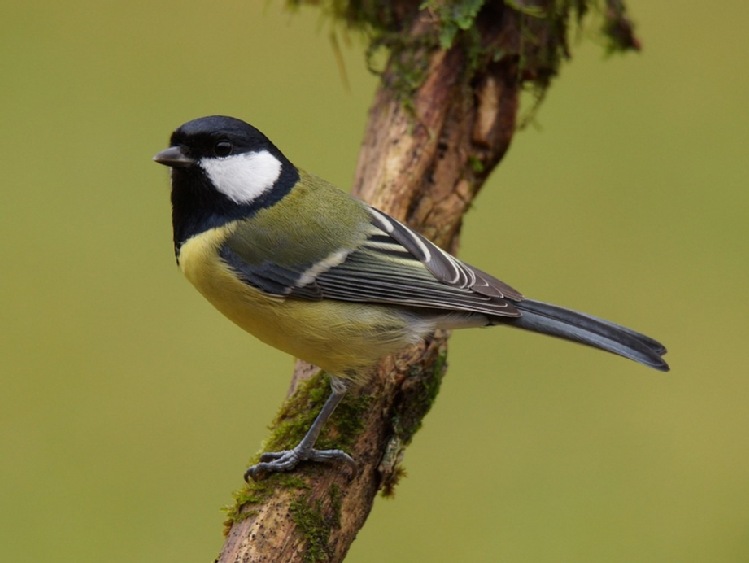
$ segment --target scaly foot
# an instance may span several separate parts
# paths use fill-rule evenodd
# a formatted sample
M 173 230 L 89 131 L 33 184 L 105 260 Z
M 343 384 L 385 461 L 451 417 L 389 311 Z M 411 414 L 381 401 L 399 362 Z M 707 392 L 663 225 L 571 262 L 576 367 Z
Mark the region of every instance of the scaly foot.
M 319 450 L 297 446 L 295 449 L 276 452 L 266 452 L 261 455 L 260 462 L 247 469 L 244 475 L 245 482 L 249 482 L 250 478 L 256 481 L 262 480 L 273 473 L 292 471 L 301 461 L 324 462 L 343 462 L 355 468 L 356 463 L 348 454 L 341 450 Z

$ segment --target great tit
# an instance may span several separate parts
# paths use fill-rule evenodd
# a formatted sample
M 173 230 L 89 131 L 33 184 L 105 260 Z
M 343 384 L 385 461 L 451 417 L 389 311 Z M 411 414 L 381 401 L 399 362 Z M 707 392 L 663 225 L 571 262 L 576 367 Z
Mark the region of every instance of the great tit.
M 302 441 L 293 450 L 263 453 L 260 462 L 246 470 L 245 479 L 291 470 L 302 460 L 354 462 L 344 451 L 313 449 L 320 431 L 350 385 L 361 384 L 376 361 L 417 341 L 435 330 L 503 325 L 542 333 L 605 350 L 662 371 L 670 369 L 662 357 L 667 349 L 652 338 L 606 320 L 527 298 L 504 282 L 455 258 L 397 220 L 295 166 L 263 133 L 241 120 L 225 116 L 209 116 L 186 122 L 171 134 L 170 147 L 154 156 L 155 161 L 171 168 L 171 194 L 174 249 L 179 267 L 200 293 L 226 317 L 267 344 L 317 366 L 329 374 L 332 392 Z

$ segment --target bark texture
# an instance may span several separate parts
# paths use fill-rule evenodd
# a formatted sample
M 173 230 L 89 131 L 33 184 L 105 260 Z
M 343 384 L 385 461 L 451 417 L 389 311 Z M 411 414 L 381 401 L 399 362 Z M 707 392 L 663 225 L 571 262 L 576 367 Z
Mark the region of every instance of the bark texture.
M 469 41 L 458 40 L 448 49 L 440 49 L 438 41 L 420 41 L 440 36 L 440 16 L 432 9 L 418 10 L 401 36 L 412 39 L 413 48 L 393 50 L 372 105 L 358 163 L 354 194 L 408 224 L 453 253 L 457 248 L 462 218 L 484 181 L 508 149 L 516 127 L 519 95 L 523 81 L 547 80 L 557 69 L 540 64 L 528 65 L 528 61 L 542 62 L 544 49 L 566 53 L 564 30 L 560 31 L 558 21 L 534 19 L 499 2 L 486 3 L 474 20 Z M 350 394 L 358 401 L 352 411 L 358 425 L 347 450 L 359 464 L 353 475 L 338 466 L 303 464 L 291 475 L 275 475 L 238 493 L 236 510 L 230 512 L 226 542 L 218 560 L 222 562 L 257 561 L 341 561 L 367 517 L 378 490 L 390 494 L 402 472 L 400 465 L 403 452 L 435 398 L 445 367 L 447 333 L 438 333 L 423 343 L 383 361 L 366 386 Z M 299 362 L 289 391 L 297 405 L 280 415 L 277 424 L 298 415 L 293 409 L 316 410 L 320 407 L 305 399 L 312 389 L 328 389 L 315 368 Z M 405 68 L 423 68 L 423 78 L 404 104 L 401 76 Z M 345 416 L 335 413 L 323 435 L 334 443 L 343 432 Z M 296 443 L 290 438 L 283 446 L 290 447 Z

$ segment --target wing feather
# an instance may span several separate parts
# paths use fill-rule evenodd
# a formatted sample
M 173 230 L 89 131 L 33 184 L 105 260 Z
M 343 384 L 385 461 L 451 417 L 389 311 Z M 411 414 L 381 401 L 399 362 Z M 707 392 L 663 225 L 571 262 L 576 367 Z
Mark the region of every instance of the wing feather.
M 367 225 L 360 245 L 350 251 L 339 250 L 323 260 L 293 267 L 279 265 L 274 260 L 271 252 L 261 260 L 249 263 L 228 245 L 221 248 L 221 256 L 243 281 L 268 294 L 312 300 L 330 299 L 344 301 L 394 305 L 409 308 L 424 308 L 456 312 L 470 312 L 496 316 L 520 316 L 512 302 L 522 300 L 522 295 L 508 285 L 481 271 L 458 260 L 406 226 L 385 214 L 372 208 L 367 208 L 371 217 L 371 224 Z
M 414 257 L 421 261 L 430 272 L 439 280 L 447 284 L 468 289 L 487 296 L 501 298 L 505 297 L 515 301 L 523 300 L 522 294 L 505 283 L 482 271 L 459 260 L 432 243 L 424 237 L 391 217 L 377 210 L 370 208 L 374 223 L 389 234 L 396 241 L 409 251 Z

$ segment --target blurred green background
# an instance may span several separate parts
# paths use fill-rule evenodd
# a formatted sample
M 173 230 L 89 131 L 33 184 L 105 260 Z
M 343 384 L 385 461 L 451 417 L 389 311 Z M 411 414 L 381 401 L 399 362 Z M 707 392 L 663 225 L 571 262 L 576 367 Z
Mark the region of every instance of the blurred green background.
M 466 331 L 454 336 L 444 390 L 405 459 L 408 475 L 391 501 L 380 500 L 350 553 L 349 561 L 582 561 L 749 561 L 749 118 L 745 29 L 749 5 L 735 0 L 716 8 L 705 2 L 670 3 L 639 0 L 629 3 L 645 45 L 643 54 L 606 59 L 601 48 L 583 37 L 538 115 L 539 126 L 522 132 L 466 219 L 461 255 L 534 297 L 589 311 L 645 331 L 668 344 L 672 372 L 666 376 L 602 353 L 504 329 Z M 167 171 L 150 161 L 176 126 L 193 117 L 219 112 L 243 117 L 265 131 L 297 164 L 348 187 L 376 80 L 363 69 L 363 44 L 355 39 L 342 51 L 350 88 L 346 88 L 324 23 L 314 9 L 290 17 L 277 2 L 16 2 L 4 5 L 1 27 L 0 151 L 2 155 L 0 401 L 0 549 L 3 561 L 211 561 L 220 549 L 222 512 L 287 388 L 293 360 L 254 341 L 220 316 L 187 284 L 173 263 Z

